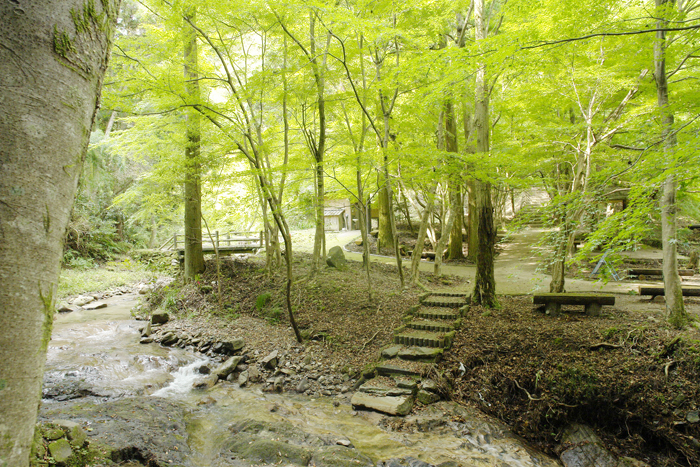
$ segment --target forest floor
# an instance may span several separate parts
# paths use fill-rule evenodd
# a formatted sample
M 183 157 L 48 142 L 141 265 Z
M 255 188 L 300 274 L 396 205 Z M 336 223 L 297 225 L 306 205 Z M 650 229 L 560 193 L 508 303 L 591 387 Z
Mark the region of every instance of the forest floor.
M 451 349 L 437 368 L 443 377 L 445 396 L 474 407 L 507 423 L 514 432 L 554 456 L 563 430 L 569 423 L 580 422 L 593 426 L 611 451 L 642 460 L 653 466 L 700 466 L 700 423 L 697 416 L 700 403 L 700 332 L 695 324 L 680 333 L 665 324 L 663 299 L 650 300 L 633 294 L 638 282 L 603 283 L 567 278 L 567 290 L 616 291 L 616 306 L 605 307 L 602 316 L 591 317 L 572 307 L 552 318 L 534 307 L 528 294 L 547 285 L 545 275 L 539 271 L 531 234 L 527 232 L 505 243 L 496 265 L 501 307 L 492 311 L 472 306 Z M 311 352 L 329 373 L 343 373 L 355 378 L 379 359 L 380 350 L 392 342 L 392 331 L 424 290 L 416 287 L 401 290 L 393 258 L 373 257 L 371 268 L 372 299 L 368 297 L 367 279 L 360 263 L 351 260 L 345 272 L 323 266 L 313 280 L 308 278 L 310 255 L 296 252 L 292 304 L 305 341 L 305 353 Z M 196 329 L 215 338 L 245 335 L 247 348 L 261 353 L 297 347 L 285 310 L 283 296 L 285 279 L 282 271 L 267 275 L 259 258 L 224 260 L 218 282 L 213 262 L 199 282 L 180 289 L 175 296 L 160 296 L 178 318 L 167 325 Z M 420 279 L 428 289 L 469 292 L 473 268 L 446 264 L 444 271 L 452 274 L 437 278 L 423 271 Z M 700 318 L 700 299 L 685 298 L 686 308 L 696 320 Z M 329 236 L 328 247 L 350 241 L 351 232 Z M 423 261 L 421 269 L 430 270 L 433 264 Z M 359 255 L 346 253 L 353 260 Z

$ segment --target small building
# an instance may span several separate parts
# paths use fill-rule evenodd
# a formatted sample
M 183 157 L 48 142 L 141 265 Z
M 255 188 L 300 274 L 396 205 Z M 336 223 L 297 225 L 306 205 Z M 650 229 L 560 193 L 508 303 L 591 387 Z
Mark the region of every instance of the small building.
M 330 231 L 351 230 L 353 227 L 352 207 L 348 198 L 342 199 L 326 200 L 324 210 L 324 220 L 325 230 Z

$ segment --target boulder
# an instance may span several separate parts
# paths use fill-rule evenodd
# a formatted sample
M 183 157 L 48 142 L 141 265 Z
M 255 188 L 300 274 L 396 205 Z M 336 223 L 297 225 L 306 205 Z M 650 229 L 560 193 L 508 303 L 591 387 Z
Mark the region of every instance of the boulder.
M 261 360 L 261 364 L 262 363 L 264 368 L 272 369 L 276 369 L 279 359 L 279 353 L 277 350 L 273 351 Z
M 238 338 L 228 341 L 223 341 L 215 343 L 212 348 L 214 352 L 228 355 L 232 355 L 244 348 L 245 342 L 243 338 Z
M 323 447 L 314 454 L 309 465 L 317 467 L 349 467 L 374 466 L 373 460 L 355 449 L 350 449 L 342 445 L 331 446 Z
M 441 398 L 436 394 L 432 393 L 422 389 L 420 389 L 417 394 L 416 398 L 418 402 L 422 403 L 424 405 L 429 405 L 437 402 Z
M 71 457 L 75 454 L 74 453 L 68 440 L 63 438 L 50 442 L 48 448 L 51 456 L 54 460 L 56 465 L 66 465 Z
M 178 341 L 178 338 L 175 332 L 171 331 L 169 331 L 164 334 L 160 340 L 161 344 L 165 346 L 169 346 L 173 344 Z
M 155 325 L 168 323 L 169 319 L 169 313 L 166 312 L 161 310 L 157 310 L 152 314 L 150 322 Z
M 141 337 L 148 337 L 150 336 L 152 331 L 151 326 L 151 321 L 148 321 L 146 325 L 144 327 L 141 332 Z
M 238 379 L 237 381 L 240 387 L 243 387 L 247 385 L 249 381 L 249 374 L 248 370 L 244 370 L 239 374 Z
M 57 312 L 62 313 L 74 312 L 78 309 L 76 306 L 72 306 L 65 302 L 61 302 L 56 308 Z
M 261 376 L 260 372 L 257 367 L 253 365 L 249 367 L 247 371 L 248 371 L 249 380 L 251 383 L 255 383 L 260 381 L 261 380 Z
M 105 308 L 108 306 L 105 302 L 94 301 L 82 306 L 86 310 L 93 310 Z
M 212 374 L 199 378 L 193 382 L 193 389 L 208 389 L 214 386 L 217 382 L 219 378 L 216 374 Z
M 74 299 L 72 304 L 76 306 L 80 306 L 81 307 L 85 305 L 94 301 L 94 297 L 90 296 L 83 296 L 81 295 Z
M 296 392 L 301 393 L 303 393 L 308 390 L 310 386 L 309 383 L 308 378 L 304 377 L 299 381 L 299 382 L 296 387 Z
M 257 464 L 261 463 L 271 465 L 278 464 L 304 466 L 308 465 L 312 455 L 311 450 L 282 441 L 263 439 L 244 434 L 238 434 L 230 440 L 226 447 L 238 455 L 238 457 Z
M 579 424 L 572 424 L 565 429 L 562 439 L 560 459 L 565 467 L 585 467 L 589 466 L 604 467 L 618 467 L 618 462 L 612 454 L 605 449 L 602 442 L 593 431 L 590 427 Z
M 219 379 L 226 379 L 230 374 L 234 372 L 236 368 L 242 359 L 242 356 L 235 356 L 230 358 L 220 365 L 214 370 L 214 374 L 218 376 Z
M 328 251 L 328 255 L 326 261 L 328 266 L 333 267 L 340 270 L 344 270 L 347 266 L 347 262 L 343 251 L 340 246 L 334 246 Z

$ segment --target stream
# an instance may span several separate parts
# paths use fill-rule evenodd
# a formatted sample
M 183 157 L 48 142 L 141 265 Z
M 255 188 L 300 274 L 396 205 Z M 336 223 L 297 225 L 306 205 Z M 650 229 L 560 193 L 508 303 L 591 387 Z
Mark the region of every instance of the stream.
M 120 448 L 112 458 L 119 461 L 138 461 L 146 465 L 221 466 L 244 466 L 267 464 L 333 466 L 370 465 L 425 467 L 429 464 L 447 466 L 558 466 L 559 462 L 531 448 L 500 424 L 475 411 L 444 402 L 427 407 L 413 415 L 397 419 L 372 412 L 354 411 L 349 402 L 350 394 L 317 398 L 291 393 L 263 393 L 258 387 L 240 388 L 237 384 L 221 382 L 209 390 L 192 390 L 192 384 L 199 376 L 197 369 L 210 361 L 208 357 L 193 351 L 139 343 L 141 322 L 131 319 L 130 311 L 139 298 L 135 293 L 105 299 L 108 307 L 96 310 L 84 310 L 57 315 L 46 361 L 41 420 L 68 419 L 79 422 L 87 431 L 90 439 Z

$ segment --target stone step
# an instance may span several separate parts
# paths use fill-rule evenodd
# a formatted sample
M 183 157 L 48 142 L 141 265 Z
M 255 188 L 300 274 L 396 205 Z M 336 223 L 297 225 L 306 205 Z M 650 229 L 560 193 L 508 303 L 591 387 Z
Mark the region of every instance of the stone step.
M 443 320 L 438 321 L 426 319 L 415 319 L 407 324 L 407 327 L 412 329 L 419 330 L 431 331 L 436 332 L 449 332 L 455 328 L 455 322 Z
M 399 396 L 411 396 L 415 394 L 415 388 L 400 387 L 393 378 L 384 376 L 379 376 L 366 382 L 358 388 L 359 391 L 377 396 L 390 396 L 394 397 Z
M 460 297 L 464 299 L 465 299 L 468 294 L 467 292 L 431 292 L 426 296 L 429 297 L 436 297 L 434 296 L 441 297 Z
M 445 346 L 445 333 L 440 333 L 427 331 L 407 330 L 394 336 L 394 343 L 409 346 L 431 347 L 444 348 Z
M 448 296 L 432 294 L 424 299 L 420 302 L 425 306 L 435 307 L 458 308 L 466 305 L 466 298 L 463 296 Z
M 403 360 L 430 362 L 436 363 L 441 360 L 444 350 L 443 348 L 437 347 L 407 346 L 409 347 L 403 347 L 398 353 L 398 357 Z
M 378 396 L 358 391 L 352 396 L 351 403 L 354 408 L 362 408 L 369 409 L 392 415 L 407 415 L 411 410 L 413 406 L 414 400 L 413 396 Z
M 377 373 L 382 376 L 417 376 L 419 377 L 428 372 L 433 366 L 434 364 L 415 361 L 411 361 L 399 359 L 392 359 L 394 360 L 387 361 L 381 364 L 376 367 Z
M 431 320 L 450 320 L 454 321 L 461 317 L 460 316 L 459 313 L 446 308 L 438 307 L 422 307 L 414 314 L 415 318 Z

